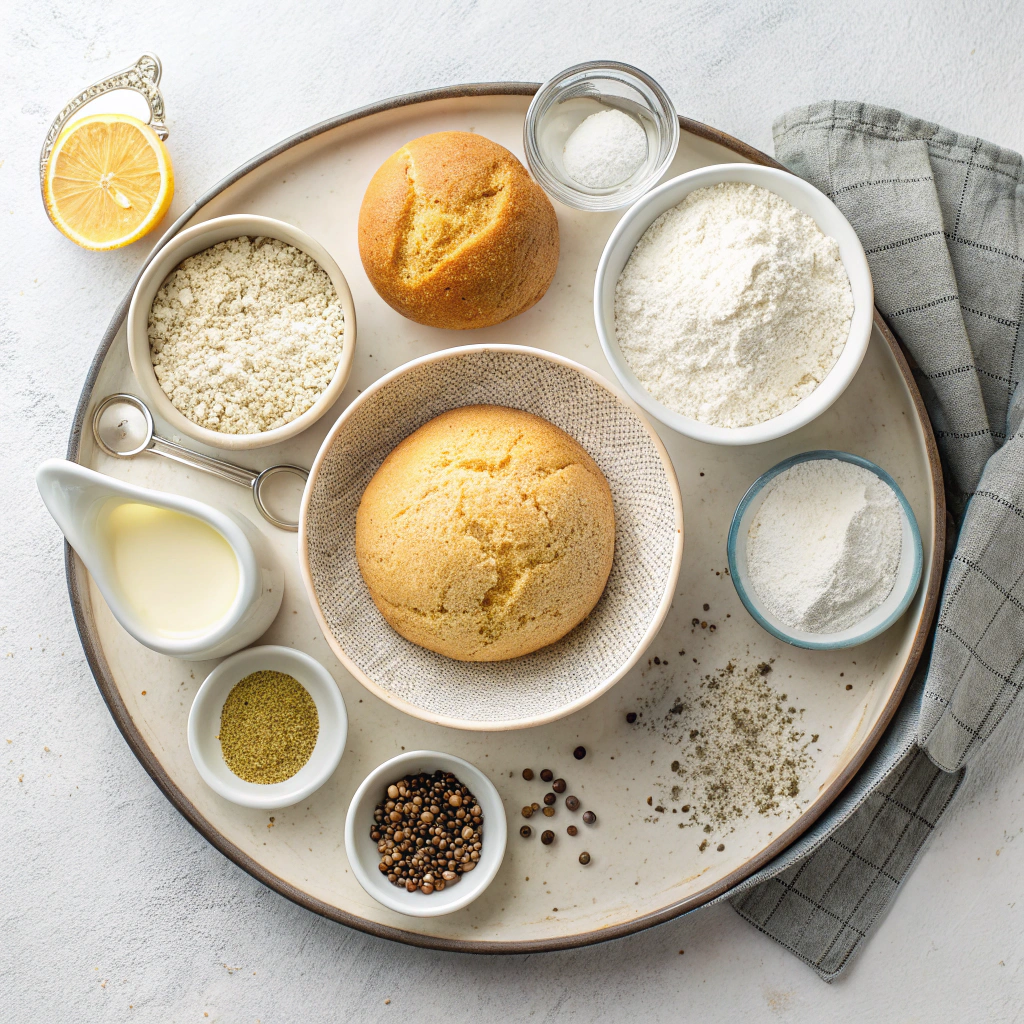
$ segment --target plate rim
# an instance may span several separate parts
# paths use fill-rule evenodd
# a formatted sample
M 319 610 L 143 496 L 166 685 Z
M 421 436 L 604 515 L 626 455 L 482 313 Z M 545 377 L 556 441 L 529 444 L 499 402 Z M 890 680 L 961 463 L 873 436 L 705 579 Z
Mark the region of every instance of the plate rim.
M 478 954 L 519 954 L 573 949 L 623 937 L 666 922 L 719 899 L 785 851 L 823 815 L 859 771 L 889 725 L 906 692 L 932 633 L 942 580 L 946 527 L 946 509 L 943 476 L 933 429 L 913 375 L 909 359 L 875 307 L 873 324 L 890 348 L 917 411 L 933 481 L 934 541 L 922 618 L 901 675 L 876 723 L 850 762 L 825 789 L 812 808 L 757 855 L 713 885 L 661 909 L 607 927 L 554 938 L 504 941 L 479 941 L 424 934 L 361 918 L 312 896 L 271 872 L 223 836 L 198 810 L 171 779 L 141 735 L 125 705 L 102 650 L 89 609 L 88 575 L 73 549 L 65 542 L 65 573 L 74 620 L 90 670 L 115 723 L 132 752 L 169 801 L 208 843 L 254 878 L 303 908 L 368 934 L 423 948 Z M 259 166 L 300 144 L 347 123 L 398 108 L 441 100 L 507 95 L 532 97 L 541 83 L 505 81 L 455 85 L 394 96 L 324 120 L 295 133 L 244 162 L 197 198 L 159 238 L 119 303 L 90 364 L 75 411 L 66 453 L 67 460 L 78 463 L 87 410 L 105 357 L 122 326 L 139 279 L 159 251 L 210 201 Z M 713 127 L 679 115 L 680 130 L 726 148 L 754 163 L 787 170 L 783 165 L 765 153 Z

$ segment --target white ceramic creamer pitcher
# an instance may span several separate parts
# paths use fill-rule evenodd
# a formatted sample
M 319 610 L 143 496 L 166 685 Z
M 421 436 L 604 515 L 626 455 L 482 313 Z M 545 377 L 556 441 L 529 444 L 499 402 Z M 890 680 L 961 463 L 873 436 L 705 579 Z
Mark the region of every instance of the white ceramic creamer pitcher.
M 282 604 L 284 576 L 260 532 L 241 515 L 223 511 L 185 497 L 138 487 L 103 475 L 74 463 L 52 458 L 39 466 L 35 479 L 44 504 L 93 577 L 117 621 L 141 643 L 159 653 L 184 660 L 204 660 L 228 655 L 252 643 L 267 630 Z M 237 589 L 223 613 L 204 627 L 183 631 L 161 630 L 147 611 L 130 598 L 114 562 L 114 547 L 110 527 L 119 506 L 141 505 L 185 515 L 214 530 L 227 544 L 237 560 L 238 576 Z

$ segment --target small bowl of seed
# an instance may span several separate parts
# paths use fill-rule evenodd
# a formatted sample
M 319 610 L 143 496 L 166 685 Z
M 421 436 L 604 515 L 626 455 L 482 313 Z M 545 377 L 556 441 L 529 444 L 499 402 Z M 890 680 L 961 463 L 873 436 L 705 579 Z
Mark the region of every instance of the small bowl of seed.
M 303 652 L 282 646 L 262 646 L 244 650 L 222 661 L 201 684 L 190 710 L 187 731 L 190 754 L 201 777 L 219 796 L 241 806 L 266 810 L 288 807 L 310 796 L 332 777 L 346 747 L 348 724 L 345 702 L 332 675 L 318 662 Z
M 356 878 L 368 894 L 384 906 L 399 913 L 416 917 L 443 916 L 468 906 L 488 887 L 502 863 L 508 831 L 502 802 L 495 787 L 484 773 L 464 759 L 436 751 L 421 750 L 403 753 L 379 765 L 361 784 L 350 803 L 345 826 L 346 854 Z

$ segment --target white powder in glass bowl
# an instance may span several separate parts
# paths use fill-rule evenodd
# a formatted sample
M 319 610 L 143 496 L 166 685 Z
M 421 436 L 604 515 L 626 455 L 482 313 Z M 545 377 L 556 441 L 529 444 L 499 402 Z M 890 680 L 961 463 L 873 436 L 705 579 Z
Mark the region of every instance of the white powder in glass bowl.
M 315 260 L 294 246 L 272 238 L 245 236 L 221 242 L 183 261 L 163 282 L 154 300 L 147 325 L 153 368 L 161 388 L 181 414 L 200 426 L 232 435 L 261 433 L 289 423 L 310 408 L 330 384 L 344 350 L 344 314 L 330 277 Z
M 563 167 L 571 178 L 584 186 L 595 189 L 610 188 L 627 180 L 645 161 L 648 151 L 647 133 L 636 120 L 618 109 L 609 108 L 590 115 L 581 122 L 568 138 L 563 149 Z
M 617 283 L 614 303 L 616 336 L 620 350 L 646 391 L 668 408 L 706 424 L 733 428 L 758 424 L 784 413 L 816 388 L 836 362 L 848 338 L 854 305 L 851 286 L 835 240 L 820 231 L 814 220 L 771 191 L 753 184 L 728 182 L 696 190 L 653 222 L 635 247 Z

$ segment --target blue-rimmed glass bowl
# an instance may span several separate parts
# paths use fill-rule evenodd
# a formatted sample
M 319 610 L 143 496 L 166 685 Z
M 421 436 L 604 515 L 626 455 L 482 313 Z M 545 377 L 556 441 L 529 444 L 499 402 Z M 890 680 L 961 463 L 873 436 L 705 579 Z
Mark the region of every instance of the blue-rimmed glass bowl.
M 730 574 L 739 597 L 749 613 L 768 632 L 791 645 L 812 650 L 833 650 L 857 646 L 882 633 L 898 620 L 912 600 L 921 580 L 923 559 L 921 537 L 914 513 L 900 488 L 887 472 L 864 458 L 840 451 L 820 450 L 800 454 L 783 461 L 759 477 L 746 492 L 734 512 L 727 541 L 727 551 Z M 894 492 L 900 507 L 903 524 L 901 554 L 895 582 L 889 596 L 864 618 L 844 630 L 834 633 L 812 633 L 789 626 L 769 611 L 749 581 L 747 569 L 747 541 L 750 524 L 767 495 L 766 486 L 778 476 L 799 463 L 834 459 L 854 464 L 876 475 Z

